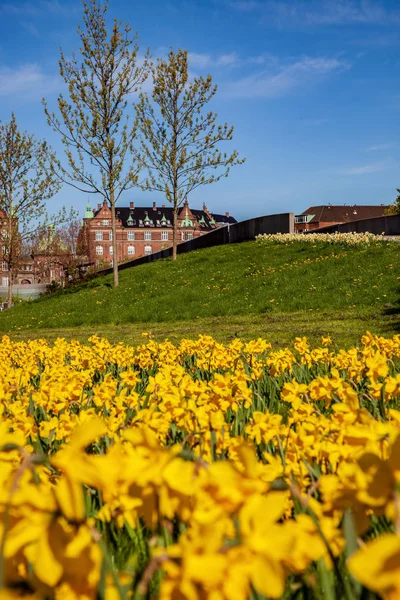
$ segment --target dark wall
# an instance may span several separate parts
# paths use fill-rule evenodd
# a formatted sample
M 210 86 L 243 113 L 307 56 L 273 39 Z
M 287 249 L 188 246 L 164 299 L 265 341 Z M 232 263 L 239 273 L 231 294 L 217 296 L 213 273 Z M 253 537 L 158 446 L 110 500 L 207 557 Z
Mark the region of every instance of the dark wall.
M 294 213 L 285 213 L 281 214 L 264 216 L 251 219 L 216 229 L 195 239 L 178 244 L 176 253 L 181 254 L 194 250 L 216 246 L 231 243 L 237 243 L 254 239 L 257 235 L 265 233 L 269 234 L 274 233 L 294 233 Z M 169 257 L 172 255 L 172 247 L 167 249 L 123 263 L 119 267 L 119 271 L 142 264 Z M 94 276 L 97 276 L 112 273 L 112 268 L 107 268 L 97 272 Z
M 350 232 L 363 233 L 367 232 L 375 234 L 396 235 L 400 235 L 400 215 L 391 215 L 393 216 L 388 216 L 365 219 L 357 221 L 353 221 L 348 223 L 338 224 L 318 229 L 319 230 L 311 230 L 307 232 L 307 234 L 318 233 L 333 233 L 335 232 L 346 233 Z

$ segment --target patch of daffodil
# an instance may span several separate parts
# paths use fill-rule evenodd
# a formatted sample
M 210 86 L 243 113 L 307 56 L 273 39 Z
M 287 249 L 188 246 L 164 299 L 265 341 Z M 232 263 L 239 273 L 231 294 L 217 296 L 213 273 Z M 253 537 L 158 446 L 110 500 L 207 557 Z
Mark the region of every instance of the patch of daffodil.
M 175 344 L 148 339 L 137 348 L 92 336 L 87 344 L 59 339 L 52 345 L 43 340 L 21 343 L 3 336 L 0 351 L 0 598 L 69 599 L 159 598 L 163 600 L 241 600 L 249 598 L 331 598 L 352 600 L 377 597 L 392 600 L 400 597 L 400 334 L 389 339 L 366 333 L 358 347 L 347 350 L 335 348 L 329 336 L 322 337 L 320 347 L 312 347 L 306 338 L 297 338 L 291 348 L 276 350 L 264 339 L 222 345 L 207 335 Z
M 335 232 L 333 233 L 314 233 L 310 234 L 298 233 L 287 233 L 265 234 L 259 234 L 256 238 L 259 243 L 270 243 L 291 244 L 301 242 L 306 242 L 313 244 L 320 242 L 331 244 L 338 244 L 346 246 L 368 246 L 372 244 L 384 241 L 398 241 L 398 236 L 393 236 L 388 238 L 383 234 L 373 234 L 368 232 L 362 233 L 353 232 L 345 233 Z

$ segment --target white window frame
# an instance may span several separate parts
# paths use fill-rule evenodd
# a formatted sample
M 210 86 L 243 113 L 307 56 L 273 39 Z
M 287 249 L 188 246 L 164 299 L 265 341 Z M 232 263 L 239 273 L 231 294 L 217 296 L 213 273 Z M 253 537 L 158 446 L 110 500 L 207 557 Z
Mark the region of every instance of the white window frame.
M 112 241 L 113 239 L 113 233 L 111 229 L 109 232 L 109 241 Z
M 110 222 L 109 219 L 103 219 L 102 224 L 104 226 L 109 226 Z
M 185 241 L 185 233 L 183 230 L 181 233 L 181 240 L 184 241 Z
M 128 245 L 127 250 L 128 255 L 130 256 L 134 256 L 135 254 L 135 246 L 133 245 Z
M 8 265 L 6 261 L 2 261 L 2 270 L 3 272 L 7 272 L 8 270 Z
M 144 250 L 145 255 L 149 255 L 152 254 L 152 246 L 150 245 L 145 245 Z
M 9 284 L 9 278 L 7 277 L 2 277 L 2 286 L 7 287 Z
M 109 248 L 109 252 L 112 257 L 113 255 L 113 246 L 110 246 Z
M 144 240 L 147 241 L 151 241 L 152 239 L 152 232 L 150 231 L 145 231 L 144 236 Z
M 103 241 L 103 232 L 101 231 L 96 231 L 95 234 L 95 241 Z
M 161 234 L 161 240 L 164 241 L 169 241 L 169 232 L 167 231 L 162 231 Z
M 135 239 L 135 232 L 133 231 L 128 231 L 127 236 L 127 240 L 130 241 L 134 241 Z
M 188 240 L 192 240 L 193 238 L 193 232 L 189 231 L 191 232 L 187 232 L 187 238 Z
M 96 255 L 98 256 L 102 256 L 103 254 L 103 246 L 98 246 L 100 245 L 96 246 Z

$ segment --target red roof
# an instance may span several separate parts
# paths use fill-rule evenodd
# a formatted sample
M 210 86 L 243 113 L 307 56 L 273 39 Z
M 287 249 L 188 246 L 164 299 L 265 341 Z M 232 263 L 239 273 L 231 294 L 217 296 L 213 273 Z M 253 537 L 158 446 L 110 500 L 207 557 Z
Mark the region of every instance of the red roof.
M 324 222 L 341 223 L 371 218 L 384 216 L 385 210 L 389 207 L 385 205 L 323 205 L 319 206 L 314 206 L 309 208 L 302 213 L 302 215 L 314 215 L 308 222 L 311 223 L 317 223 Z

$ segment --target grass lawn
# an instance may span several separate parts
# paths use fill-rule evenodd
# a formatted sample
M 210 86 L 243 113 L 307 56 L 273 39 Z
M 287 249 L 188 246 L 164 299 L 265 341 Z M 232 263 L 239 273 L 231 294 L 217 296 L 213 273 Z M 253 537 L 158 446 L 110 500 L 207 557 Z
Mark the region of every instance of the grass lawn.
M 112 289 L 112 275 L 97 278 L 79 286 L 28 303 L 24 303 L 0 314 L 0 332 L 18 338 L 44 337 L 52 339 L 58 336 L 85 339 L 93 333 L 105 335 L 113 340 L 141 341 L 141 331 L 151 331 L 156 339 L 168 337 L 173 340 L 202 333 L 212 334 L 223 342 L 237 335 L 246 338 L 262 335 L 279 345 L 286 344 L 298 335 L 306 335 L 313 339 L 329 332 L 338 343 L 345 345 L 354 344 L 367 329 L 379 334 L 390 335 L 400 331 L 400 246 L 394 243 L 381 243 L 367 247 L 347 247 L 322 243 L 311 244 L 299 242 L 289 245 L 265 245 L 249 242 L 197 251 L 179 256 L 176 263 L 168 259 L 122 271 L 120 275 L 120 288 Z

